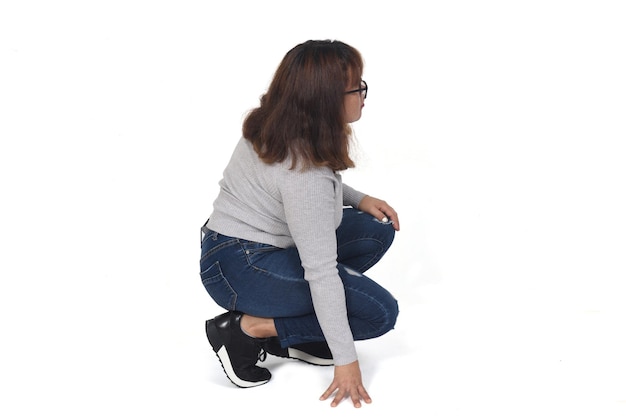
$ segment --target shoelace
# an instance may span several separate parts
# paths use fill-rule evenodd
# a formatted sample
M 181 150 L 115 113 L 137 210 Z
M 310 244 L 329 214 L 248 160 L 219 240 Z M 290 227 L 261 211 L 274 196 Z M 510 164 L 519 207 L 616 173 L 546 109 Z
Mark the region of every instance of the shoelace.
M 266 349 L 261 348 L 258 355 L 258 361 L 263 362 L 265 361 L 267 357 L 267 352 L 264 350 Z

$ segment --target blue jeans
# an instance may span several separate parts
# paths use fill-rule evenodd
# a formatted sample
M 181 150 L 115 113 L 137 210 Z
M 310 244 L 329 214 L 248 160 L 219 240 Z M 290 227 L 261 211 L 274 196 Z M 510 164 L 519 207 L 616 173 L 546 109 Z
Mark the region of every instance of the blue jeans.
M 216 303 L 227 310 L 236 310 L 255 316 L 273 318 L 282 347 L 325 340 L 315 314 L 308 283 L 304 278 L 304 273 L 296 247 L 280 248 L 265 244 L 222 235 L 206 229 L 201 246 L 200 274 L 203 285 Z M 398 313 L 398 302 L 388 291 L 363 274 L 380 260 L 392 243 L 395 233 L 391 224 L 382 223 L 370 215 L 351 208 L 345 208 L 343 214 L 343 219 L 337 230 L 338 271 L 344 285 L 349 323 L 355 340 L 363 340 L 380 336 L 394 327 Z

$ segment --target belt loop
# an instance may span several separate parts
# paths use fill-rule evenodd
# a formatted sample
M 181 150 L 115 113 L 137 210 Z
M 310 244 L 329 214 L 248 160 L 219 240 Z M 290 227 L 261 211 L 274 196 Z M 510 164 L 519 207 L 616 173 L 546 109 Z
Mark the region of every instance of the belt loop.
M 208 234 L 209 230 L 207 226 L 209 219 L 207 219 L 205 223 L 203 225 L 200 230 L 200 243 L 202 244 L 203 241 L 205 236 Z

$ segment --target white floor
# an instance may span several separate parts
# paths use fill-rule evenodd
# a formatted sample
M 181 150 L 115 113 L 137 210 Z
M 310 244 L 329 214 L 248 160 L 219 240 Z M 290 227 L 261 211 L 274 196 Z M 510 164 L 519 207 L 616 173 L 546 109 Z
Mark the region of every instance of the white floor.
M 274 376 L 264 387 L 238 389 L 227 380 L 205 337 L 203 320 L 219 313 L 202 288 L 196 273 L 158 281 L 153 288 L 144 288 L 146 277 L 132 283 L 133 272 L 120 272 L 111 281 L 117 285 L 107 288 L 106 275 L 94 283 L 52 292 L 56 298 L 52 300 L 32 289 L 30 300 L 20 307 L 14 302 L 14 317 L 3 317 L 5 337 L 2 356 L 3 406 L 11 416 L 45 415 L 54 411 L 67 416 L 154 415 L 208 416 L 220 410 L 266 416 L 285 415 L 295 410 L 329 412 L 329 403 L 317 400 L 331 379 L 332 368 L 316 367 L 298 362 L 270 357 L 264 362 Z M 451 416 L 625 416 L 626 410 L 626 341 L 624 331 L 624 310 L 608 305 L 563 302 L 545 303 L 531 291 L 522 291 L 519 297 L 512 297 L 513 290 L 495 286 L 480 288 L 473 284 L 449 284 L 445 281 L 417 286 L 412 284 L 393 285 L 383 262 L 374 272 L 396 291 L 402 309 L 396 329 L 379 339 L 357 343 L 365 382 L 374 402 L 355 411 L 349 402 L 343 402 L 336 411 L 346 415 Z
M 374 403 L 355 410 L 347 401 L 339 405 L 341 416 L 357 412 L 361 415 L 436 416 L 552 416 L 559 415 L 626 416 L 626 343 L 623 336 L 623 312 L 569 308 L 550 309 L 518 303 L 460 303 L 442 289 L 431 289 L 428 302 L 412 303 L 401 296 L 402 314 L 394 331 L 379 339 L 358 344 L 364 379 Z M 141 303 L 124 315 L 102 313 L 98 318 L 85 311 L 70 314 L 74 325 L 59 322 L 54 314 L 42 316 L 24 331 L 23 345 L 4 353 L 3 378 L 3 404 L 12 416 L 40 415 L 55 411 L 67 416 L 154 415 L 206 416 L 223 409 L 264 416 L 284 415 L 295 410 L 328 412 L 329 403 L 316 400 L 330 381 L 332 369 L 269 357 L 265 363 L 274 376 L 267 385 L 251 389 L 238 389 L 226 379 L 204 336 L 203 319 L 211 309 L 187 306 L 164 299 L 160 310 L 144 311 Z M 192 303 L 199 300 L 190 288 L 185 297 Z

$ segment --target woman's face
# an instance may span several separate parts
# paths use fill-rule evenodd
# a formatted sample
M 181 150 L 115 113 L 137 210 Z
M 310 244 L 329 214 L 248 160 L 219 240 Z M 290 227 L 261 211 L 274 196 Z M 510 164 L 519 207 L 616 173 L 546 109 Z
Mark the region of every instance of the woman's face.
M 344 107 L 346 123 L 351 123 L 357 121 L 361 118 L 362 109 L 364 106 L 364 102 L 367 95 L 367 85 L 362 79 L 359 82 L 347 89 L 344 100 Z

